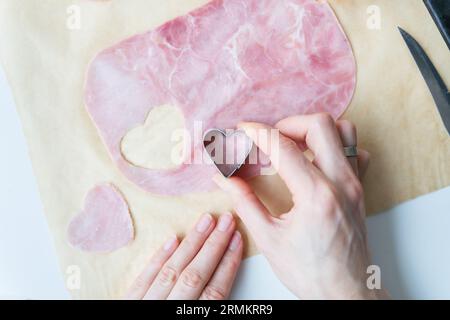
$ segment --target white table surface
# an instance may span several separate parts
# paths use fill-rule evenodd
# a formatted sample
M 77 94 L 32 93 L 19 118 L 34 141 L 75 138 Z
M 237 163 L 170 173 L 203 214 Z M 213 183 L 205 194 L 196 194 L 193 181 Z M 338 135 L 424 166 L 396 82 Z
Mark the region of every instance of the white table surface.
M 0 159 L 0 298 L 39 299 L 66 299 L 71 298 L 65 288 L 64 275 L 59 269 L 51 236 L 45 219 L 27 151 L 27 147 L 12 97 L 2 70 L 0 70 L 0 145 L 2 149 Z M 450 243 L 450 187 L 400 205 L 386 212 L 368 219 L 369 241 L 372 250 L 374 263 L 381 267 L 383 285 L 388 288 L 393 298 L 436 299 L 450 299 L 450 251 L 448 247 Z M 260 255 L 244 260 L 231 298 L 264 299 L 275 299 L 294 298 L 275 277 L 264 258 Z

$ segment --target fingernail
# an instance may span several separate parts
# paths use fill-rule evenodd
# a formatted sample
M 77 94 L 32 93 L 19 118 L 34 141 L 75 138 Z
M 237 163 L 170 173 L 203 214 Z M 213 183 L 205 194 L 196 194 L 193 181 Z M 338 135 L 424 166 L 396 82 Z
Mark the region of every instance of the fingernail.
M 197 224 L 196 226 L 196 230 L 201 233 L 205 232 L 210 226 L 212 222 L 212 218 L 210 214 L 204 214 Z
M 239 231 L 235 231 L 229 245 L 229 250 L 231 251 L 235 251 L 240 245 L 242 239 L 241 235 Z
M 164 245 L 163 249 L 166 251 L 170 251 L 176 243 L 177 241 L 177 237 L 174 235 L 172 236 L 168 239 Z
M 229 213 L 224 213 L 226 214 L 221 215 L 219 219 L 218 228 L 218 230 L 223 232 L 228 230 L 233 220 L 233 216 Z

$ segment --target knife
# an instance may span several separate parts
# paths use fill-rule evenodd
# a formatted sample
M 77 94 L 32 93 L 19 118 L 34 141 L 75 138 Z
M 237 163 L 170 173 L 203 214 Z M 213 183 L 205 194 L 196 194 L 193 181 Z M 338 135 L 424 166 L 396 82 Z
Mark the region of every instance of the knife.
M 406 43 L 416 63 L 419 68 L 426 83 L 432 95 L 448 133 L 450 134 L 450 94 L 442 78 L 425 52 L 418 42 L 409 34 L 406 31 L 399 27 L 400 32 Z
M 446 0 L 423 0 L 428 10 L 437 26 L 449 49 L 450 49 L 450 1 Z

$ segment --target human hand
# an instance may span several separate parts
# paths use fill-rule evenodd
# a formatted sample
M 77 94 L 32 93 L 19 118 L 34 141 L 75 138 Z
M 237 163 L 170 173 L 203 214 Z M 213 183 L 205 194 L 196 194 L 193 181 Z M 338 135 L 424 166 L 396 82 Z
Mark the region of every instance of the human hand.
M 356 146 L 356 129 L 349 121 L 340 121 L 335 123 L 331 116 L 324 114 L 288 117 L 275 126 L 280 131 L 278 148 L 274 148 L 270 140 L 270 127 L 255 123 L 244 123 L 240 126 L 262 151 L 268 155 L 273 165 L 291 192 L 294 205 L 290 211 L 278 217 L 273 217 L 245 181 L 237 177 L 226 179 L 219 175 L 214 178 L 215 182 L 232 197 L 236 212 L 240 216 L 253 238 L 259 250 L 265 255 L 279 279 L 295 294 L 300 298 L 309 299 L 360 299 L 384 297 L 379 292 L 369 290 L 366 285 L 367 271 L 370 261 L 366 238 L 364 194 L 359 177 L 363 176 L 368 166 L 369 154 L 360 148 L 358 158 L 345 158 L 343 146 Z M 314 154 L 314 162 L 307 160 L 302 151 L 303 146 Z
M 167 299 L 188 300 L 201 299 L 220 300 L 228 297 L 241 260 L 243 248 L 241 234 L 236 230 L 236 224 L 234 218 L 229 212 L 221 216 L 216 226 L 215 219 L 209 214 L 203 215 L 197 223 L 196 227 L 190 231 L 180 244 L 176 236 L 172 236 L 154 255 L 145 269 L 136 280 L 126 295 L 126 299 L 145 299 L 158 300 Z

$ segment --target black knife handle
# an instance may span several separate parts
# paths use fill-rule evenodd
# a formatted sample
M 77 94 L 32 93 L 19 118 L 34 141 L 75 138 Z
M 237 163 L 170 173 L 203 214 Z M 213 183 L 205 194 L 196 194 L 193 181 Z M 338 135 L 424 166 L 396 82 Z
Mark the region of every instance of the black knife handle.
M 433 18 L 450 51 L 450 0 L 424 0 L 425 5 Z

